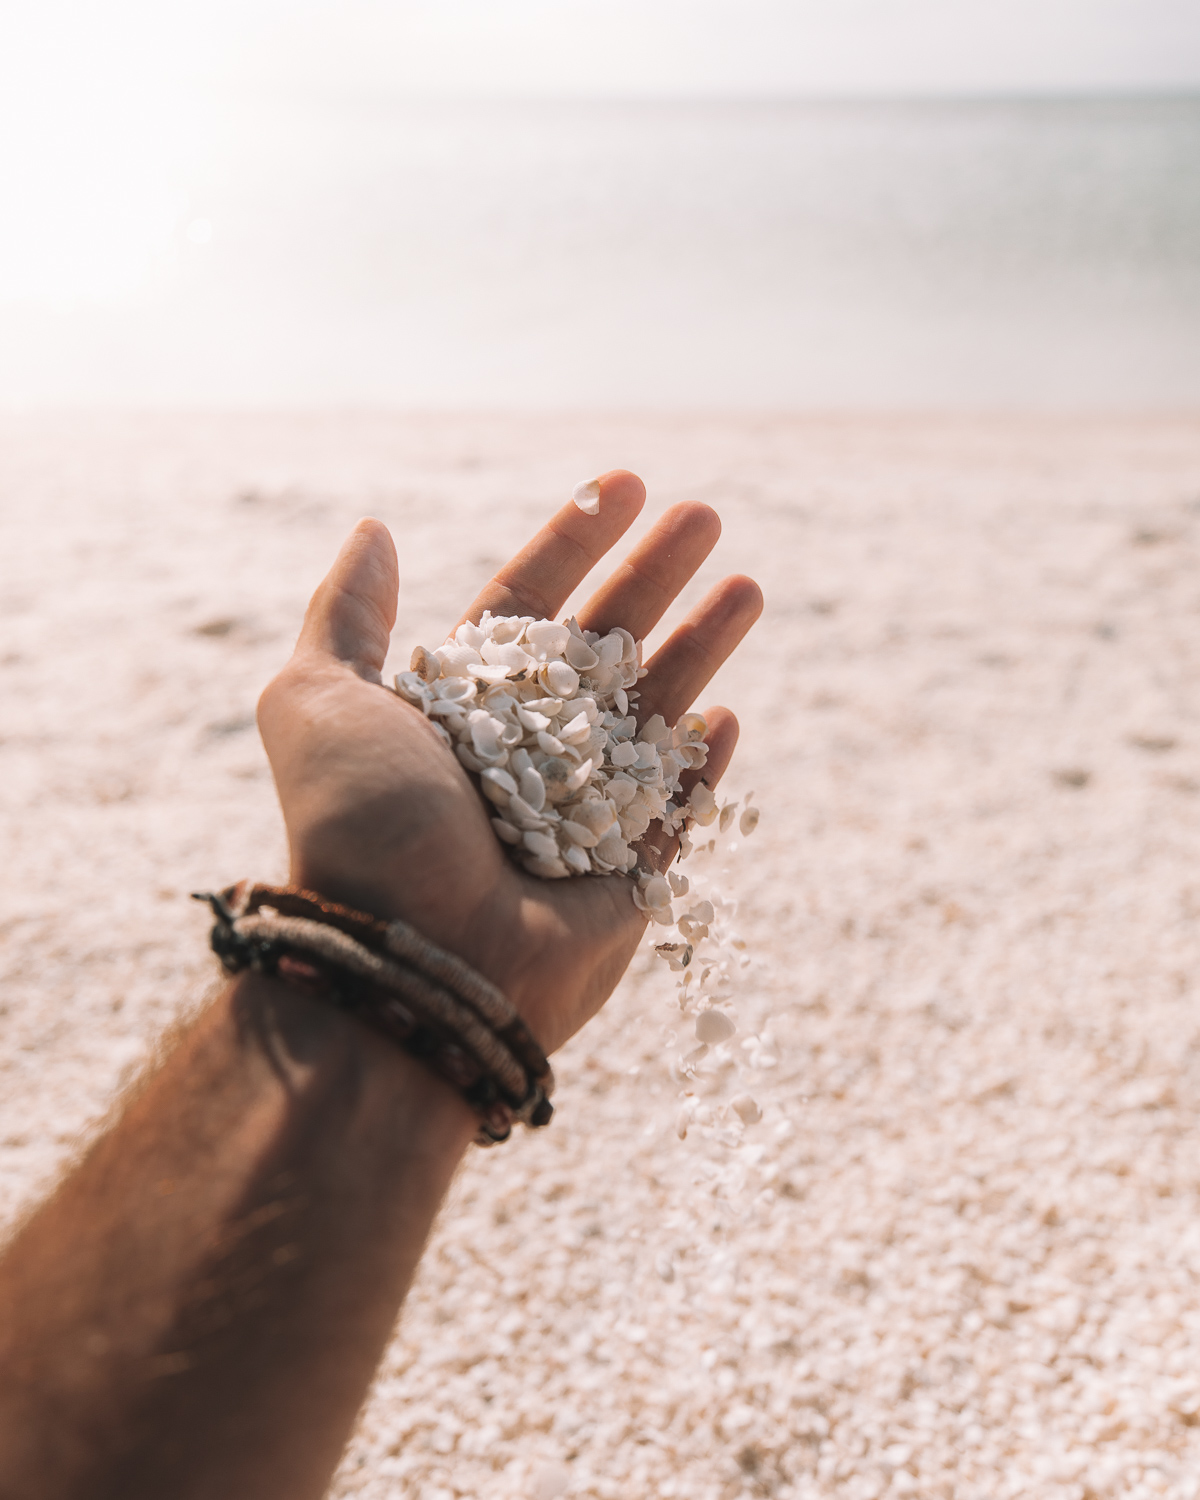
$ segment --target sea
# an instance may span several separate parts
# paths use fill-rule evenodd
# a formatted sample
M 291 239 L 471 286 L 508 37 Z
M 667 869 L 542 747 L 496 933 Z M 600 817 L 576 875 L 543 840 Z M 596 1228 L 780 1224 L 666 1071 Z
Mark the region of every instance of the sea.
M 222 114 L 182 179 L 169 231 L 133 282 L 99 296 L 0 295 L 0 402 L 252 406 L 393 404 L 407 408 L 937 410 L 1179 409 L 1200 404 L 1200 97 L 854 102 L 424 102 L 329 95 L 239 101 Z

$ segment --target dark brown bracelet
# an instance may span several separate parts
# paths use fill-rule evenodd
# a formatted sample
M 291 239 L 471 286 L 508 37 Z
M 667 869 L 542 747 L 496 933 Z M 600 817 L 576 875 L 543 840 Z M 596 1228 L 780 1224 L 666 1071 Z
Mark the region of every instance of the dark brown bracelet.
M 352 1014 L 383 1033 L 454 1086 L 480 1118 L 479 1144 L 507 1140 L 515 1121 L 534 1127 L 546 1126 L 552 1115 L 553 1074 L 543 1051 L 504 993 L 460 958 L 437 947 L 403 920 L 384 921 L 299 889 L 242 882 L 219 893 L 195 893 L 194 899 L 207 901 L 216 916 L 210 943 L 229 974 L 251 969 L 275 975 Z

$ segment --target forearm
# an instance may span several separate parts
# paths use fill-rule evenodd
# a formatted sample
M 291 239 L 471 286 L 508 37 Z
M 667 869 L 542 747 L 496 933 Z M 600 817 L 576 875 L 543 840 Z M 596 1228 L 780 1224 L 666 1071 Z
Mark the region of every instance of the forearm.
M 387 1041 L 325 1006 L 269 980 L 247 976 L 224 991 L 55 1194 L 18 1235 L 0 1265 L 0 1497 L 37 1494 L 47 1500 L 210 1496 L 297 1500 L 323 1494 L 392 1327 L 438 1206 L 475 1126 L 472 1115 L 449 1088 Z

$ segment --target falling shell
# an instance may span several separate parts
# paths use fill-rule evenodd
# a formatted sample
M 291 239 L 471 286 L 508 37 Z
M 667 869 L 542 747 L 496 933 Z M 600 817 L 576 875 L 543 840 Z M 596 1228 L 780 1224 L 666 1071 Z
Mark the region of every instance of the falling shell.
M 730 1107 L 744 1125 L 751 1125 L 757 1123 L 762 1119 L 762 1110 L 750 1094 L 742 1094 L 737 1096 L 730 1101 Z
M 697 1041 L 706 1045 L 717 1045 L 730 1039 L 736 1033 L 736 1026 L 729 1016 L 717 1009 L 709 1009 L 700 1013 L 696 1020 L 695 1033 Z

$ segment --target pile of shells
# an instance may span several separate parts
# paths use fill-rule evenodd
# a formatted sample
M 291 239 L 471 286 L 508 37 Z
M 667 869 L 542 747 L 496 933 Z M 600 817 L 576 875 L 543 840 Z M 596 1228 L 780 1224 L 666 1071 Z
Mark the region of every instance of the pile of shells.
M 639 860 L 634 845 L 656 821 L 687 844 L 688 823 L 710 824 L 719 814 L 713 792 L 700 780 L 685 800 L 679 778 L 706 764 L 705 721 L 698 713 L 684 714 L 672 729 L 658 713 L 638 725 L 636 684 L 644 674 L 641 643 L 620 626 L 603 635 L 581 629 L 574 617 L 562 624 L 526 616 L 494 616 L 488 611 L 477 624 L 465 623 L 437 650 L 415 649 L 409 671 L 395 675 L 396 693 L 425 714 L 495 807 L 492 828 L 527 872 L 544 878 L 635 872 Z M 658 924 L 672 925 L 671 901 L 680 879 L 642 871 L 635 888 L 634 901 Z
M 602 635 L 582 629 L 573 617 L 562 624 L 526 616 L 496 616 L 488 612 L 477 625 L 466 622 L 437 650 L 415 649 L 409 670 L 395 675 L 396 693 L 421 711 L 477 782 L 493 809 L 492 826 L 515 860 L 534 876 L 550 879 L 615 872 L 636 875 L 632 899 L 654 924 L 676 929 L 655 951 L 678 974 L 679 1008 L 694 1021 L 696 1045 L 676 1066 L 683 1102 L 677 1130 L 682 1138 L 712 1110 L 700 1103 L 698 1070 L 710 1052 L 726 1060 L 737 1027 L 732 1002 L 740 942 L 727 926 L 734 907 L 714 892 L 707 898 L 675 867 L 662 874 L 638 866 L 637 844 L 655 823 L 679 838 L 681 859 L 691 853 L 697 829 L 709 830 L 699 846 L 711 853 L 717 837 L 736 825 L 744 837 L 753 831 L 760 815 L 750 798 L 721 806 L 705 782 L 697 778 L 685 798 L 681 780 L 707 763 L 706 723 L 700 714 L 686 713 L 672 729 L 658 713 L 639 725 L 637 684 L 644 673 L 641 643 L 621 627 Z M 725 1108 L 745 1127 L 761 1118 L 753 1097 L 741 1094 Z

